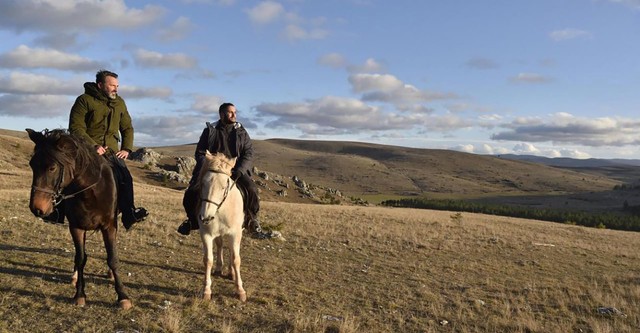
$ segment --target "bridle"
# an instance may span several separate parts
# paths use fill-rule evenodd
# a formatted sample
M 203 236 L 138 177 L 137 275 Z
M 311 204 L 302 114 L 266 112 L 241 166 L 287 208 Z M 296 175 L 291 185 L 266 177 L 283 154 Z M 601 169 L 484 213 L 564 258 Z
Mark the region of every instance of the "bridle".
M 42 192 L 51 195 L 51 199 L 54 207 L 58 206 L 62 201 L 68 199 L 72 198 L 81 193 L 95 186 L 100 182 L 100 178 L 94 183 L 80 190 L 68 195 L 63 194 L 64 187 L 62 187 L 64 180 L 64 166 L 60 164 L 60 173 L 57 180 L 53 190 L 46 189 L 35 186 L 32 186 L 32 192 Z
M 202 221 L 204 225 L 208 224 L 215 219 L 215 216 L 218 211 L 227 198 L 232 187 L 236 184 L 236 180 L 231 181 L 231 175 L 219 170 L 209 169 L 208 172 L 216 173 L 220 174 L 224 174 L 228 176 L 227 180 L 227 184 L 225 188 L 223 196 L 220 202 L 215 202 L 207 198 L 201 198 L 200 200 L 203 202 L 207 202 L 216 206 L 215 212 L 210 217 L 204 218 L 203 216 Z

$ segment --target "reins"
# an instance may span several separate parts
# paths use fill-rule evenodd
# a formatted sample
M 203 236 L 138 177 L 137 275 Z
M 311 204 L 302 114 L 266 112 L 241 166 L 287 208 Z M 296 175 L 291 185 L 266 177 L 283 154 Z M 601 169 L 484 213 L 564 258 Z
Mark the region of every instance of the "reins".
M 228 174 L 218 170 L 210 169 L 206 171 L 215 173 L 224 174 L 228 176 L 227 181 L 227 185 L 224 192 L 222 200 L 218 203 L 213 201 L 208 198 L 201 198 L 201 201 L 207 202 L 212 204 L 216 206 L 216 210 L 211 217 L 203 218 L 202 219 L 203 224 L 207 224 L 211 221 L 215 219 L 215 216 L 220 208 L 227 198 L 232 187 L 236 184 L 236 180 L 231 181 L 231 176 Z

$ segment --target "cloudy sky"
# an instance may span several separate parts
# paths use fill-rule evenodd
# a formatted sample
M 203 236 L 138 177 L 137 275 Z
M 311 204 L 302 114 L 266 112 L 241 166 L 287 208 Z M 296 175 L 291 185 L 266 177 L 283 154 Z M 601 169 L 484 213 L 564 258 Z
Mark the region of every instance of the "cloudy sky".
M 84 91 L 83 82 L 95 80 L 95 72 L 102 67 L 119 73 L 120 95 L 125 99 L 134 121 L 136 147 L 196 143 L 206 121 L 217 121 L 217 107 L 223 102 L 233 102 L 239 110 L 239 118 L 254 139 L 280 138 L 359 141 L 422 148 L 452 149 L 481 154 L 531 154 L 551 157 L 640 158 L 640 0 L 538 0 L 534 1 L 488 0 L 484 1 L 386 0 L 168 0 L 164 1 L 122 0 L 1 0 L 0 5 L 0 128 L 19 130 L 65 128 L 73 100 Z

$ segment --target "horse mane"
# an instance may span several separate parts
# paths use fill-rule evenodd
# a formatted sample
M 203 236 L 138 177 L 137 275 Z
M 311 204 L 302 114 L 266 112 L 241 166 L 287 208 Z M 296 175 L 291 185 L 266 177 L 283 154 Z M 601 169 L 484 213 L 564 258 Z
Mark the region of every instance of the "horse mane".
M 201 185 L 203 176 L 209 171 L 220 172 L 226 174 L 230 176 L 233 166 L 233 159 L 229 157 L 222 153 L 214 153 L 216 154 L 207 153 L 204 157 L 203 164 L 200 170 L 197 178 L 197 182 L 195 183 L 196 189 L 199 189 Z
M 61 165 L 65 166 L 71 174 L 76 174 L 76 170 L 80 170 L 84 173 L 84 170 L 91 169 L 95 170 L 99 169 L 103 161 L 96 152 L 92 145 L 87 142 L 84 138 L 71 134 L 66 129 L 56 129 L 52 130 L 43 130 L 44 138 L 36 148 L 38 153 L 42 154 L 42 158 L 52 160 Z

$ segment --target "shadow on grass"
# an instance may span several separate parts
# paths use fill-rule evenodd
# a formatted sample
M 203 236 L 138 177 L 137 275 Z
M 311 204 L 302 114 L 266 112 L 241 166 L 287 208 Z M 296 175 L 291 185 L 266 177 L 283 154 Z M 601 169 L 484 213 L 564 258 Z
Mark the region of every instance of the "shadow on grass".
M 32 253 L 51 254 L 68 256 L 68 252 L 62 249 L 43 248 L 29 247 L 14 245 L 0 244 L 0 251 L 15 251 Z

